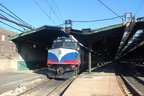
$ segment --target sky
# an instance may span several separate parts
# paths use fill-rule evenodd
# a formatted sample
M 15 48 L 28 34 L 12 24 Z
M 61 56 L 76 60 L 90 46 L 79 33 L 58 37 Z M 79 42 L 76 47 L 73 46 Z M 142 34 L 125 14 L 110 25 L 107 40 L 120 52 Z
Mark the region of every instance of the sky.
M 144 0 L 0 0 L 0 3 L 10 10 L 12 12 L 15 14 L 24 21 L 30 25 L 34 28 L 37 28 L 45 25 L 56 26 L 63 24 L 64 24 L 65 20 L 80 21 L 86 21 L 99 20 L 113 18 L 119 16 L 123 16 L 125 12 L 126 13 L 132 13 L 132 14 L 135 18 L 144 17 Z M 121 18 L 115 18 L 117 19 L 108 20 L 93 22 L 72 22 L 72 25 L 74 29 L 78 29 L 79 30 L 88 28 L 95 29 L 123 22 Z M 0 27 L 3 28 L 13 31 L 18 32 L 19 34 L 20 31 L 14 29 L 0 22 Z M 15 27 L 21 30 L 23 30 L 22 28 L 14 24 L 8 22 L 4 20 L 0 19 L 0 21 Z M 17 21 L 6 14 L 4 12 L 0 11 L 0 16 L 4 16 L 8 18 L 17 22 Z M 0 9 L 10 14 L 6 9 L 1 6 L 0 5 Z M 102 5 L 105 4 L 106 6 Z M 65 26 L 60 26 L 63 27 Z

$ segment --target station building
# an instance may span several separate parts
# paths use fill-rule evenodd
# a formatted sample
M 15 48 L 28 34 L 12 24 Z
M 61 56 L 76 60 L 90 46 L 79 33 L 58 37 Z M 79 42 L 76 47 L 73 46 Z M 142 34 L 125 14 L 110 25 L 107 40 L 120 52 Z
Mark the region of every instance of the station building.
M 28 40 L 25 38 L 22 39 L 26 39 L 20 42 L 14 41 L 16 42 L 10 41 L 10 37 L 14 36 L 15 37 L 22 37 L 20 36 L 24 34 L 28 34 L 32 32 L 34 30 L 22 33 L 19 34 L 11 31 L 5 30 L 7 29 L 0 28 L 0 71 L 13 71 L 30 70 L 35 70 L 43 68 L 47 68 L 46 62 L 47 58 L 47 48 L 42 44 L 38 42 L 34 42 L 36 41 L 31 37 L 30 36 L 30 40 L 26 41 Z M 33 33 L 32 36 L 35 36 Z
M 18 34 L 19 33 L 14 32 L 1 28 L 0 29 L 0 71 L 11 70 L 16 69 L 15 63 L 18 58 L 17 48 L 16 47 L 14 43 L 8 39 L 10 35 L 11 36 Z

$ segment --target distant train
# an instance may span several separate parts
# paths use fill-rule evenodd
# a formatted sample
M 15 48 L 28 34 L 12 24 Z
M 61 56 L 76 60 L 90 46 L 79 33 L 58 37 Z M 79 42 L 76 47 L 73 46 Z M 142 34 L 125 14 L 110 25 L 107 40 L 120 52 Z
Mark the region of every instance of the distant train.
M 58 37 L 57 39 L 53 41 L 52 48 L 53 49 L 49 49 L 48 52 L 47 64 L 48 66 L 48 72 L 47 74 L 49 78 L 61 78 L 66 79 L 72 77 L 73 75 L 77 75 L 79 73 L 83 70 L 87 68 L 88 57 L 88 53 L 85 48 L 80 47 L 78 43 L 73 38 L 69 37 L 61 36 L 63 37 Z

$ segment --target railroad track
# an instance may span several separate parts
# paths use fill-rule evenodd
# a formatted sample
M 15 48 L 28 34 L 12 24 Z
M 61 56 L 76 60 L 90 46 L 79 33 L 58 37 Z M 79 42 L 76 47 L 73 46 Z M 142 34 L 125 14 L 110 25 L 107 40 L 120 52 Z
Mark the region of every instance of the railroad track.
M 132 94 L 132 96 L 144 96 L 144 78 L 143 80 L 144 77 L 139 78 L 139 77 L 134 74 L 130 71 L 122 67 L 117 65 L 116 68 L 116 70 L 121 77 L 129 91 L 129 94 Z
M 66 80 L 60 80 L 50 79 L 42 84 L 33 88 L 22 93 L 17 96 L 59 96 L 63 94 L 63 93 L 66 89 L 73 81 L 74 79 L 75 81 L 76 76 L 75 76 L 71 78 Z

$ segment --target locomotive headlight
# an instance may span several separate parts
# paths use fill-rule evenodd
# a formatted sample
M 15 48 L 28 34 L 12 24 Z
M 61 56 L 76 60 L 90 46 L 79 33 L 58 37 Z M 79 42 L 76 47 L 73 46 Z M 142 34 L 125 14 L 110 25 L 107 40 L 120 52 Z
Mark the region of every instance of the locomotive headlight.
M 51 64 L 46 64 L 49 66 L 51 66 Z
M 70 64 L 71 67 L 74 67 L 74 64 Z
M 74 70 L 74 65 L 73 64 L 70 65 L 72 70 L 73 68 Z

